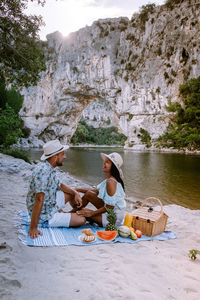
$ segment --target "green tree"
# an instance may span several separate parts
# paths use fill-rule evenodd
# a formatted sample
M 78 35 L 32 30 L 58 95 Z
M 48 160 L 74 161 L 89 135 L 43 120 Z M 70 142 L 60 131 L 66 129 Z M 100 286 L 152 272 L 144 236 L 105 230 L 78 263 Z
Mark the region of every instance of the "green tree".
M 7 90 L 5 84 L 0 84 L 0 108 L 4 109 L 6 108 L 6 104 L 10 107 L 16 112 L 14 113 L 19 113 L 20 110 L 22 106 L 23 102 L 23 96 L 16 90 L 13 87 Z
M 0 108 L 4 109 L 6 105 L 7 101 L 7 93 L 5 83 L 4 83 L 0 81 Z
M 160 142 L 162 146 L 178 148 L 187 148 L 191 150 L 200 149 L 200 77 L 192 79 L 185 84 L 181 85 L 179 88 L 183 103 L 183 107 L 181 107 L 179 103 L 169 103 L 169 107 L 166 107 L 168 111 L 172 111 L 176 112 L 175 117 L 174 123 L 170 123 L 167 132 L 163 136 L 159 137 L 158 141 Z
M 3 84 L 0 87 L 0 143 L 3 153 L 11 155 L 15 157 L 23 158 L 24 160 L 29 161 L 27 155 L 22 151 L 18 149 L 9 149 L 10 145 L 17 142 L 18 138 L 22 136 L 26 138 L 30 135 L 30 129 L 24 126 L 24 122 L 19 117 L 18 113 L 22 105 L 23 99 L 19 92 L 18 92 L 13 88 L 7 90 Z
M 87 125 L 85 122 L 81 121 L 78 125 L 77 129 L 72 138 L 71 141 L 74 144 L 85 143 L 89 144 L 104 145 L 112 145 L 117 144 L 124 145 L 127 138 L 124 134 L 118 132 L 118 128 L 117 128 L 113 126 L 106 128 L 95 128 L 92 126 Z
M 18 139 L 21 135 L 22 137 L 22 132 L 20 128 L 21 123 L 21 119 L 19 117 L 17 113 L 15 113 L 14 109 L 8 106 L 8 104 L 6 104 L 6 108 L 4 110 L 0 109 L 0 144 L 4 147 L 2 148 L 6 148 L 11 145 L 17 142 Z
M 84 143 L 88 140 L 87 139 L 89 133 L 88 130 L 84 124 L 80 123 L 79 123 L 77 127 L 76 131 L 71 140 L 71 142 L 75 144 L 80 143 Z
M 22 106 L 23 102 L 23 96 L 17 91 L 13 88 L 12 88 L 8 90 L 7 91 L 7 102 L 9 106 L 13 108 L 16 113 L 20 113 L 19 112 Z
M 43 44 L 39 39 L 38 33 L 39 31 L 39 27 L 43 24 L 41 16 L 27 16 L 24 12 L 28 4 L 28 0 L 0 0 L 0 83 L 11 84 L 17 87 L 26 87 L 37 82 L 39 78 L 39 73 L 45 69 L 44 54 L 44 49 Z M 41 0 L 37 0 L 38 4 L 44 5 L 45 1 Z

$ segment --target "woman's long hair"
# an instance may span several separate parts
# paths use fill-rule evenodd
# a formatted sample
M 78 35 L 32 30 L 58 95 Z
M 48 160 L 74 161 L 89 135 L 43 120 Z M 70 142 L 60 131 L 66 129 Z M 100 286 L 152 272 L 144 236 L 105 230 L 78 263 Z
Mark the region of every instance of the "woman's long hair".
M 112 163 L 110 173 L 111 173 L 111 177 L 112 176 L 120 183 L 121 183 L 122 186 L 125 191 L 124 183 L 120 176 L 119 170 L 117 168 L 114 164 L 115 163 Z

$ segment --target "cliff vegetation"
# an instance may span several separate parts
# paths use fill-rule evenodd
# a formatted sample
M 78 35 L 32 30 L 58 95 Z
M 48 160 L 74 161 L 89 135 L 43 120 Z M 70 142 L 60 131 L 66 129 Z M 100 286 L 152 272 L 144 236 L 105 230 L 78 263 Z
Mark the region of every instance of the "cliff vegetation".
M 95 128 L 92 126 L 87 125 L 85 122 L 81 121 L 78 125 L 77 129 L 71 140 L 71 143 L 76 144 L 81 144 L 86 143 L 86 144 L 107 145 L 124 145 L 127 138 L 124 134 L 120 133 L 119 133 L 117 128 L 113 126 L 106 128 Z
M 190 80 L 185 84 L 181 85 L 179 89 L 182 99 L 183 105 L 177 102 L 173 103 L 169 102 L 169 106 L 166 107 L 169 112 L 175 112 L 176 114 L 173 122 L 170 122 L 167 132 L 158 139 L 162 146 L 167 147 L 171 147 L 179 149 L 182 148 L 186 148 L 190 150 L 200 149 L 200 77 Z

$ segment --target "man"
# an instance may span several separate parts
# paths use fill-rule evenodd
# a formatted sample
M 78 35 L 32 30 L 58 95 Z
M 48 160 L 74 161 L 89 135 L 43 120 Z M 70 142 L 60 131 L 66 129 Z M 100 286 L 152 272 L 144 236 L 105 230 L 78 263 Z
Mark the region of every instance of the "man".
M 82 206 L 82 199 L 77 191 L 60 182 L 56 174 L 55 167 L 62 166 L 62 162 L 66 157 L 64 151 L 70 147 L 62 145 L 58 140 L 53 140 L 46 143 L 43 147 L 44 153 L 41 158 L 42 162 L 37 165 L 33 171 L 28 193 L 26 201 L 29 214 L 31 217 L 31 221 L 29 235 L 32 238 L 36 238 L 43 233 L 37 229 L 38 224 L 47 221 L 50 227 L 75 227 L 83 225 L 86 221 L 85 217 L 77 215 L 76 213 L 67 213 L 62 210 L 67 202 L 69 202 L 73 208 Z

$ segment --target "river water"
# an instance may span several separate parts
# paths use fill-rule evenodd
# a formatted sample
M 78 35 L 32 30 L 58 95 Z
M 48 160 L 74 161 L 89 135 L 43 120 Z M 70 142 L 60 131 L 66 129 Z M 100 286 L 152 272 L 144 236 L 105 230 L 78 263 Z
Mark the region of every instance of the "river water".
M 104 175 L 101 170 L 102 168 L 102 161 L 100 156 L 100 152 L 109 153 L 116 151 L 122 155 L 124 162 L 123 169 L 125 186 L 126 190 L 126 195 L 134 200 L 142 200 L 148 197 L 152 196 L 160 199 L 163 204 L 176 204 L 193 209 L 200 209 L 200 156 L 170 153 L 137 152 L 118 148 L 71 148 L 66 151 L 66 158 L 61 169 L 91 185 L 96 185 L 104 179 Z M 31 159 L 35 160 L 40 158 L 42 151 L 30 150 L 28 153 Z

